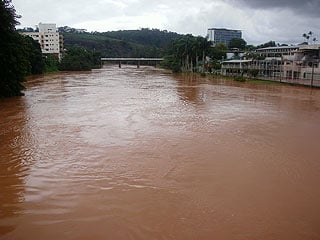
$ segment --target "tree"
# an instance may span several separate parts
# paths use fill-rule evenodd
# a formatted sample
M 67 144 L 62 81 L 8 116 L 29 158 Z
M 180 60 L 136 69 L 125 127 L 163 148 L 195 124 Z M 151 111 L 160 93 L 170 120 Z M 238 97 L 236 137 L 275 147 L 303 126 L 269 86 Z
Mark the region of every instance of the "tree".
M 246 46 L 246 44 L 247 44 L 245 40 L 241 38 L 234 38 L 232 39 L 231 39 L 228 45 L 229 49 L 234 48 L 239 48 L 237 49 L 244 50 Z
M 15 26 L 19 23 L 17 20 L 20 16 L 17 15 L 15 10 L 13 6 L 11 4 L 11 0 L 0 0 L 0 20 L 1 24 L 0 27 L 0 31 L 1 35 L 0 36 L 4 37 L 5 35 L 2 34 L 8 34 L 8 32 L 12 32 L 15 31 Z
M 43 58 L 40 45 L 37 41 L 33 40 L 32 38 L 28 36 L 24 36 L 26 51 L 27 49 L 28 59 L 31 65 L 30 74 L 42 74 L 44 71 L 45 64 Z
M 60 64 L 60 68 L 61 70 L 70 71 L 86 71 L 90 70 L 98 65 L 98 60 L 100 63 L 100 54 L 96 52 L 93 52 L 89 51 L 82 47 L 76 46 L 69 48 L 66 54 L 62 59 Z
M 202 54 L 202 73 L 204 73 L 205 69 L 205 58 L 208 53 L 211 46 L 211 42 L 207 40 L 209 39 L 207 38 L 199 37 L 197 38 L 200 43 L 199 46 L 200 44 L 200 50 Z
M 208 53 L 210 48 L 210 43 L 207 39 L 200 36 L 196 37 L 192 36 L 191 34 L 187 34 L 177 39 L 173 40 L 169 48 L 167 53 L 164 58 L 165 60 L 162 64 L 163 67 L 171 69 L 175 72 L 186 71 L 192 71 L 190 72 L 198 71 L 200 66 L 202 66 L 202 71 L 204 71 L 205 63 L 205 57 Z M 202 59 L 202 64 L 199 60 L 200 56 Z
M 302 36 L 308 41 L 310 37 L 308 34 L 304 33 Z
M 44 62 L 45 66 L 44 67 L 44 72 L 55 72 L 59 71 L 59 63 L 57 59 L 53 56 L 53 55 L 49 54 L 43 57 L 45 58 Z
M 260 48 L 275 47 L 276 45 L 275 41 L 270 41 L 268 42 L 267 42 L 263 44 L 257 46 L 258 50 Z
M 0 97 L 19 96 L 23 95 L 21 91 L 25 88 L 22 84 L 24 78 L 31 70 L 31 66 L 28 57 L 28 51 L 24 37 L 15 31 L 15 27 L 18 23 L 17 19 L 19 18 L 14 8 L 11 3 L 11 0 L 0 0 L 0 69 Z
M 224 43 L 220 43 L 218 44 L 214 47 L 211 48 L 209 53 L 209 57 L 213 60 L 219 61 L 225 59 L 226 59 L 226 55 L 227 49 L 226 45 Z
M 310 31 L 307 33 L 303 33 L 302 37 L 306 39 L 306 40 L 309 45 L 309 40 L 310 38 L 313 42 L 314 45 L 316 41 L 318 41 L 316 37 L 313 37 L 313 33 L 314 32 Z
M 192 71 L 190 72 L 198 71 L 200 66 L 202 65 L 202 71 L 204 71 L 205 63 L 205 58 L 210 48 L 210 43 L 207 39 L 200 36 L 196 37 L 188 34 L 177 39 L 173 40 L 168 52 L 165 58 L 165 62 L 162 66 L 168 67 L 174 71 Z M 202 63 L 200 64 L 199 58 L 202 57 Z

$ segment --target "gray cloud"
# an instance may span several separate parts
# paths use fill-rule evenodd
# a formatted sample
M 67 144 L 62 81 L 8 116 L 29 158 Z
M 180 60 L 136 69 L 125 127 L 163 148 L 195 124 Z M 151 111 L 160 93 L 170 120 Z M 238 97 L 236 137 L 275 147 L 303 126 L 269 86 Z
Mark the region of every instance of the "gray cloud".
M 55 23 L 59 26 L 68 26 L 87 29 L 89 31 L 105 31 L 131 29 L 138 29 L 144 27 L 164 29 L 181 33 L 188 33 L 205 36 L 209 27 L 220 27 L 243 30 L 243 37 L 249 44 L 260 44 L 272 40 L 282 43 L 299 43 L 303 41 L 302 34 L 311 30 L 320 39 L 320 27 L 318 23 L 320 19 L 320 1 L 303 0 L 269 0 L 184 0 L 96 0 L 95 3 L 85 0 L 12 0 L 18 14 L 22 15 L 20 27 L 31 26 L 33 27 L 40 22 L 46 23 L 50 22 Z
M 283 8 L 291 10 L 297 14 L 299 15 L 303 15 L 316 17 L 320 17 L 320 1 L 318 0 L 226 0 L 238 6 L 240 6 L 243 4 L 252 8 L 257 9 L 276 9 Z

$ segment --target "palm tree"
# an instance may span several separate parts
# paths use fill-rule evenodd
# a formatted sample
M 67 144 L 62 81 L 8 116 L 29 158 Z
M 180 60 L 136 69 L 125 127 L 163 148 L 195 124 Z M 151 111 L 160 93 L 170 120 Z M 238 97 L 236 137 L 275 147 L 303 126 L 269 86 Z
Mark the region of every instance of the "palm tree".
M 179 64 L 181 70 L 185 71 L 189 71 L 193 72 L 194 70 L 194 66 L 197 67 L 199 66 L 199 58 L 202 54 L 203 64 L 204 62 L 205 56 L 210 46 L 210 42 L 205 38 L 198 36 L 200 37 L 195 37 L 189 34 L 188 34 L 174 41 L 172 45 L 170 50 L 171 58 L 174 62 Z
M 314 45 L 316 41 L 317 41 L 319 40 L 315 37 L 312 39 L 313 43 Z
M 302 36 L 306 39 L 307 43 L 309 43 L 309 38 L 310 38 L 309 34 L 304 33 Z
M 311 31 L 307 32 L 309 33 L 305 33 L 301 36 L 304 37 L 306 39 L 308 44 L 309 44 L 309 39 L 312 39 L 313 43 L 314 43 L 314 45 L 317 40 L 317 38 L 315 37 L 312 38 L 312 37 L 314 33 Z
M 211 43 L 212 42 L 208 41 L 208 37 L 204 38 L 202 38 L 201 41 L 200 49 L 202 53 L 202 60 L 203 64 L 202 69 L 202 73 L 204 73 L 205 69 L 205 60 L 206 54 L 210 48 L 211 47 Z

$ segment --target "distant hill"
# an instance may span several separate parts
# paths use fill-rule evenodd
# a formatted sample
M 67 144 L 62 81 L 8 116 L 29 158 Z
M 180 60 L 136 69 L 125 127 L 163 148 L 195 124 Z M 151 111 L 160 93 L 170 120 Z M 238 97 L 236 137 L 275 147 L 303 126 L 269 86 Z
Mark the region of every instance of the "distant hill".
M 163 31 L 156 29 L 144 29 L 138 30 L 126 30 L 106 32 L 101 33 L 97 32 L 90 33 L 84 32 L 64 32 L 63 29 L 58 29 L 63 32 L 65 49 L 75 45 L 84 47 L 89 50 L 95 50 L 101 52 L 102 57 L 163 57 L 167 48 L 171 41 L 183 36 L 173 32 Z

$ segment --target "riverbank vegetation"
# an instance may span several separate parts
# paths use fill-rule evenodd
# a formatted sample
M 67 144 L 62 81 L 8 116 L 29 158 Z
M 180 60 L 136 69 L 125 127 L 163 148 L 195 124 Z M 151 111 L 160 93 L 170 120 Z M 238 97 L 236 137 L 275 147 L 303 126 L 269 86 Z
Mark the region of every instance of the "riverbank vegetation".
M 22 90 L 24 89 L 23 82 L 26 76 L 32 74 L 39 74 L 43 72 L 44 64 L 39 43 L 35 42 L 32 38 L 21 35 L 14 29 L 18 22 L 19 17 L 11 3 L 11 0 L 1 0 L 0 3 L 0 76 L 0 97 L 18 96 L 23 95 Z
M 59 69 L 63 71 L 86 71 L 90 70 L 94 68 L 100 68 L 101 66 L 101 55 L 99 52 L 93 51 L 89 51 L 86 49 L 82 47 L 76 46 L 69 48 L 62 59 L 59 65 Z
M 33 74 L 41 74 L 47 72 L 55 72 L 61 70 L 89 70 L 100 65 L 100 53 L 93 51 L 91 52 L 79 47 L 77 48 L 72 48 L 66 53 L 65 57 L 61 63 L 52 55 L 44 55 L 41 51 L 40 44 L 30 37 L 22 35 L 16 30 L 16 26 L 19 24 L 18 19 L 21 17 L 16 13 L 15 9 L 10 0 L 1 0 L 0 3 L 0 83 L 0 97 L 4 97 L 19 96 L 24 95 L 22 91 L 24 87 L 23 83 L 26 77 Z
M 205 70 L 205 59 L 208 54 L 209 49 L 211 44 L 207 39 L 200 36 L 196 37 L 192 36 L 193 35 L 188 34 L 172 41 L 171 45 L 168 50 L 164 58 L 164 62 L 162 64 L 163 67 L 170 69 L 174 72 L 180 72 L 185 71 L 196 72 Z
M 275 81 L 258 79 L 254 78 L 249 78 L 241 76 L 227 76 L 219 74 L 211 73 L 205 75 L 207 77 L 210 79 L 221 79 L 238 82 L 243 83 L 253 83 L 271 85 L 292 85 L 292 84 L 284 82 Z
M 228 48 L 225 44 L 220 43 L 213 47 L 208 39 L 200 36 L 184 35 L 177 39 L 173 40 L 165 56 L 162 65 L 165 68 L 170 69 L 174 72 L 211 72 L 215 70 L 219 70 L 221 67 L 220 62 L 222 59 L 226 59 Z M 243 44 L 242 40 L 240 44 Z

